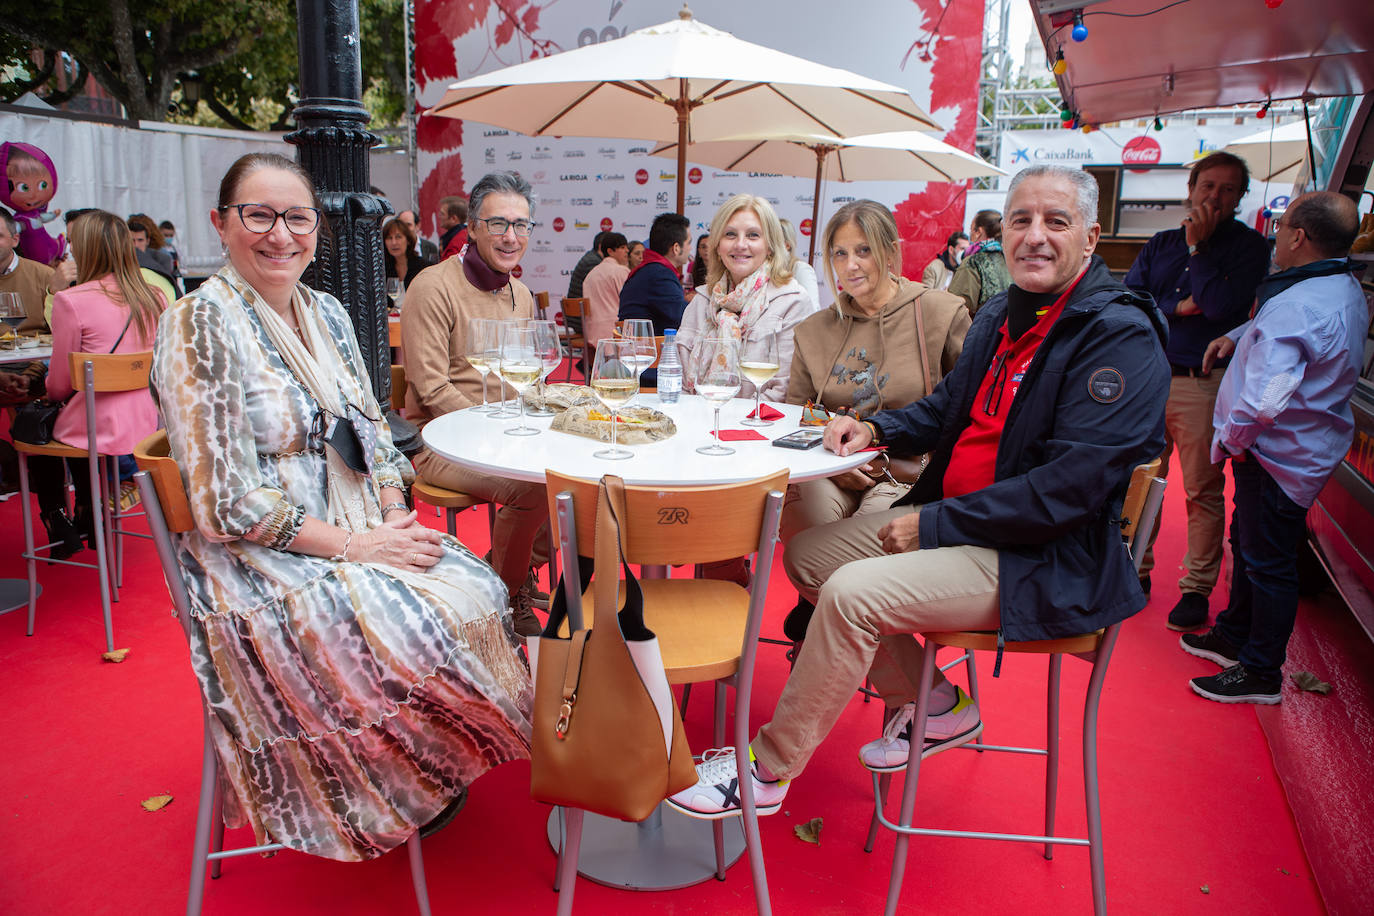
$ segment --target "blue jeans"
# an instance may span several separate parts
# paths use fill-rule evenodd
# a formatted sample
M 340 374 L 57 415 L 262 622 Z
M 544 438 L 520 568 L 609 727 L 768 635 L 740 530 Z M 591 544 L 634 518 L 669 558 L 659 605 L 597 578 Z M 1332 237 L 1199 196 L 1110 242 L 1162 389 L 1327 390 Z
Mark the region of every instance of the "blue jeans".
M 1215 630 L 1230 643 L 1240 648 L 1238 659 L 1249 671 L 1266 678 L 1279 678 L 1296 617 L 1298 601 L 1297 557 L 1305 535 L 1306 509 L 1292 501 L 1271 476 L 1251 455 L 1248 460 L 1231 463 L 1235 489 L 1231 537 L 1234 565 L 1228 606 L 1216 619 Z

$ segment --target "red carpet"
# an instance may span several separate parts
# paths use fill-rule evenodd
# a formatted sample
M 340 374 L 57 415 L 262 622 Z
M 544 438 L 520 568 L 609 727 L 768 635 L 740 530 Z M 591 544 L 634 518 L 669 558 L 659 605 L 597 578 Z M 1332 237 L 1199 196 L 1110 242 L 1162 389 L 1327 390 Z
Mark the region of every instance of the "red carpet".
M 35 637 L 25 638 L 23 611 L 0 616 L 0 693 L 4 698 L 5 761 L 0 768 L 0 914 L 169 914 L 184 908 L 201 750 L 200 709 L 183 638 L 170 609 L 150 543 L 131 542 L 123 601 L 114 606 L 116 645 L 133 649 L 124 664 L 104 663 L 93 571 L 39 567 L 44 588 Z M 1284 792 L 1254 710 L 1205 702 L 1188 691 L 1185 680 L 1210 666 L 1181 652 L 1162 619 L 1177 598 L 1172 571 L 1182 554 L 1182 489 L 1173 486 L 1168 497 L 1154 603 L 1125 626 L 1107 681 L 1101 716 L 1102 789 L 1109 902 L 1114 913 L 1311 914 L 1324 910 L 1287 798 L 1306 807 L 1330 807 L 1334 791 L 1367 794 L 1369 784 L 1302 776 Z M 861 850 L 870 810 L 869 781 L 855 751 L 878 731 L 879 709 L 855 700 L 788 797 L 782 814 L 763 820 L 763 843 L 776 913 L 880 913 L 894 841 L 883 835 L 873 856 Z M 553 912 L 553 858 L 543 837 L 548 808 L 528 801 L 528 765 L 509 765 L 481 779 L 456 823 L 424 844 L 434 913 Z M 1034 846 L 920 838 L 913 840 L 902 912 L 1087 913 L 1091 911 L 1086 851 L 1061 847 L 1048 863 Z M 206 914 L 414 913 L 404 854 L 355 866 L 284 853 L 231 861 L 206 893 Z M 953 751 L 923 766 L 922 818 L 927 824 L 1031 832 L 1040 820 L 1043 764 L 1031 758 Z M 577 912 L 752 913 L 751 876 L 742 862 L 726 878 L 675 892 L 639 894 L 578 882 Z M 1002 679 L 992 680 L 990 659 L 982 664 L 985 740 L 1002 744 L 1034 742 L 1043 729 L 1044 660 L 1007 658 Z M 1077 704 L 1088 666 L 1067 659 L 1059 823 L 1068 832 L 1083 831 Z M 766 718 L 787 674 L 781 648 L 763 648 L 753 719 Z M 23 576 L 18 499 L 0 505 L 3 546 L 0 576 Z M 1368 741 L 1368 694 L 1341 701 L 1353 741 Z M 772 582 L 769 630 L 776 635 L 794 597 L 779 569 Z M 687 731 L 698 751 L 709 739 L 709 705 L 702 696 L 690 708 Z M 1330 715 L 1335 706 L 1289 695 L 1274 717 Z M 478 554 L 486 549 L 485 513 L 468 512 L 461 531 Z M 826 820 L 819 848 L 795 839 L 792 826 L 818 816 Z M 148 814 L 138 802 L 161 792 L 175 796 L 168 808 Z M 1329 758 L 1318 769 L 1340 774 L 1344 762 Z M 1368 843 L 1368 816 L 1350 825 Z

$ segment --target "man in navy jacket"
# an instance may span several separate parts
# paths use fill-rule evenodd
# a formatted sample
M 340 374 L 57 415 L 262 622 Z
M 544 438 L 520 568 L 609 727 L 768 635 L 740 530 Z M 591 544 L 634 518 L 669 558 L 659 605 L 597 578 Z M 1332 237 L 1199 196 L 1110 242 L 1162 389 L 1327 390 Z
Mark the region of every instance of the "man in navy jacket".
M 640 264 L 630 275 L 621 291 L 619 319 L 649 319 L 653 321 L 656 335 L 662 335 L 666 329 L 678 329 L 687 303 L 682 282 L 682 269 L 689 257 L 690 223 L 686 217 L 676 213 L 665 213 L 656 217 L 651 225 L 647 248 Z
M 886 511 L 813 528 L 792 540 L 784 557 L 791 580 L 817 606 L 805 644 L 771 719 L 751 743 L 754 797 L 760 815 L 778 810 L 791 779 L 799 773 L 868 674 L 895 716 L 881 737 L 860 749 L 862 763 L 880 773 L 905 766 L 921 653 L 913 632 L 993 629 L 1010 641 L 1079 635 L 1121 621 L 1146 604 L 1119 530 L 1122 502 L 1134 467 L 1159 455 L 1170 375 L 1164 355 L 1165 322 L 1149 297 L 1126 290 L 1093 254 L 1098 237 L 1096 180 L 1080 170 L 1038 165 L 1017 174 L 1007 196 L 1004 246 L 1014 286 L 979 309 L 954 369 L 929 396 L 903 409 L 878 412 L 863 423 L 847 416 L 830 421 L 824 445 L 844 456 L 878 442 L 903 455 L 933 452 L 929 466 L 908 494 Z M 977 707 L 937 673 L 925 743 L 926 754 L 967 743 L 983 730 Z M 669 801 L 692 816 L 715 818 L 735 814 L 739 808 L 732 755 L 708 755 L 698 768 L 699 782 Z

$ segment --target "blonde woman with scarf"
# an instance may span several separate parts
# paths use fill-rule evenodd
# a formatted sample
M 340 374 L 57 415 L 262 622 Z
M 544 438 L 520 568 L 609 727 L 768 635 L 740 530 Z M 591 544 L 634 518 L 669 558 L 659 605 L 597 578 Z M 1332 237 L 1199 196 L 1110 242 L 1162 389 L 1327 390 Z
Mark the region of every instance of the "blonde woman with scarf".
M 403 500 L 411 465 L 396 449 L 370 386 L 347 313 L 337 300 L 298 282 L 316 250 L 322 211 L 308 176 L 295 162 L 273 154 L 249 154 L 229 168 L 211 219 L 227 251 L 227 266 L 167 311 L 158 327 L 152 379 L 175 458 L 182 468 L 195 525 L 177 544 L 182 574 L 191 596 L 191 654 L 224 778 L 227 825 L 250 824 L 259 840 L 338 860 L 370 859 L 404 843 L 417 829 L 458 808 L 468 785 L 495 764 L 529 757 L 531 687 L 510 625 L 507 590 L 493 570 L 456 541 L 420 525 Z
M 741 193 L 724 202 L 712 220 L 707 247 L 709 262 L 706 283 L 698 288 L 684 315 L 676 340 L 685 367 L 705 365 L 712 356 L 700 342 L 709 338 L 728 336 L 740 341 L 740 361 L 763 357 L 768 334 L 776 334 L 781 371 L 762 387 L 762 399 L 778 402 L 785 400 L 793 349 L 793 328 L 817 308 L 792 274 L 792 262 L 779 219 L 766 199 Z M 739 397 L 754 397 L 754 383 L 744 379 Z M 685 372 L 685 390 L 691 391 L 690 382 L 695 373 Z

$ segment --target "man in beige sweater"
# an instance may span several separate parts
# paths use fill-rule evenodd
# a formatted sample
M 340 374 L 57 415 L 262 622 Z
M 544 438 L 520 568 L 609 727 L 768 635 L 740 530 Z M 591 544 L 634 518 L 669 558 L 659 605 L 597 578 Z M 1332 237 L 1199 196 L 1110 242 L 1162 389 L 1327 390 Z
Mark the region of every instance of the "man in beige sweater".
M 534 207 L 531 185 L 517 173 L 505 171 L 485 175 L 470 194 L 470 242 L 463 257 L 453 257 L 421 271 L 410 285 L 401 319 L 407 383 L 406 407 L 420 425 L 443 414 L 482 403 L 482 377 L 466 358 L 469 319 L 532 319 L 535 309 L 530 289 L 509 274 L 523 258 L 529 242 Z M 541 624 L 530 610 L 533 594 L 528 585 L 532 547 L 548 513 L 544 486 L 463 469 L 425 448 L 412 460 L 417 473 L 430 483 L 498 503 L 490 561 L 510 591 L 517 631 L 524 636 L 537 634 Z M 500 435 L 500 424 L 492 424 L 492 435 Z

